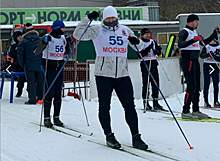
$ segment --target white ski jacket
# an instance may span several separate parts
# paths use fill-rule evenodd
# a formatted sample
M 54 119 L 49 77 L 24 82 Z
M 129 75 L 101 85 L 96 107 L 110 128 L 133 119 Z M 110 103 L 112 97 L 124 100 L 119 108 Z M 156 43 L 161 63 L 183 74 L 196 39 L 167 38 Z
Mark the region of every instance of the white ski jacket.
M 125 57 L 119 56 L 120 54 L 117 54 L 109 56 L 99 56 L 96 52 L 95 69 L 94 75 L 99 76 L 109 77 L 113 78 L 117 78 L 129 76 L 128 69 L 127 54 Z M 104 32 L 103 30 L 105 30 L 113 31 L 113 28 L 110 28 L 102 23 L 100 28 L 100 25 L 92 25 L 89 27 L 84 35 L 81 40 L 85 41 L 92 40 L 93 40 L 95 47 L 100 45 L 95 45 L 95 43 L 97 44 L 95 39 L 100 35 L 100 32 Z M 77 39 L 79 39 L 86 28 L 90 20 L 86 15 L 82 20 L 77 26 L 73 34 L 73 36 Z M 115 30 L 116 32 L 118 28 L 122 27 L 126 28 L 128 36 L 135 36 L 132 30 L 131 29 L 127 27 L 122 25 L 118 25 L 117 28 L 115 26 Z M 139 50 L 143 49 L 143 43 L 141 39 L 140 42 L 137 46 Z M 135 50 L 136 50 L 134 45 L 133 45 L 129 42 L 128 44 Z M 118 47 L 114 51 L 118 52 Z M 120 39 L 119 37 L 119 42 L 116 42 L 120 44 Z M 114 43 L 114 40 L 110 41 L 112 43 Z M 104 29 L 101 31 L 99 30 L 103 28 Z M 104 51 L 104 46 L 103 49 Z

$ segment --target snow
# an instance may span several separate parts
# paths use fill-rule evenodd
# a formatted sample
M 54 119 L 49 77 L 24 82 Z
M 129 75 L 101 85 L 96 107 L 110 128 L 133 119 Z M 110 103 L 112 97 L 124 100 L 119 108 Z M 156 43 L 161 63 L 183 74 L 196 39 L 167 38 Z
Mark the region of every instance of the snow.
M 171 159 L 160 158 L 154 155 L 143 152 L 147 159 L 144 159 L 103 146 L 86 141 L 92 139 L 105 143 L 105 137 L 98 120 L 98 98 L 91 101 L 84 100 L 90 126 L 87 126 L 82 104 L 79 100 L 66 96 L 62 102 L 61 119 L 67 126 L 89 132 L 93 132 L 94 136 L 88 136 L 84 135 L 80 138 L 75 138 L 43 127 L 39 133 L 40 127 L 31 123 L 40 123 L 41 105 L 24 105 L 24 102 L 27 101 L 27 92 L 24 90 L 21 98 L 14 98 L 14 103 L 10 104 L 9 101 L 10 81 L 5 82 L 3 97 L 1 100 L 1 161 L 71 161 L 75 160 L 86 161 L 139 161 L 143 160 L 166 161 Z M 189 121 L 178 121 L 185 134 L 189 142 L 194 147 L 191 151 L 183 136 L 174 121 L 168 120 L 163 117 L 171 117 L 171 115 L 160 113 L 143 113 L 142 108 L 142 100 L 140 99 L 135 101 L 139 122 L 139 128 L 142 135 L 142 139 L 148 144 L 150 149 L 167 155 L 182 161 L 220 161 L 219 149 L 220 137 L 219 138 L 220 129 L 218 123 L 197 122 Z M 125 121 L 123 109 L 117 97 L 112 97 L 111 106 L 111 114 L 112 128 L 115 135 L 120 142 L 126 144 L 131 145 L 131 137 L 129 129 Z M 181 112 L 181 106 L 175 95 L 173 95 L 166 99 L 172 110 Z M 219 117 L 219 112 L 205 109 L 200 110 L 212 117 Z M 210 103 L 213 104 L 213 89 L 211 84 L 210 91 Z M 184 97 L 184 93 L 178 95 L 182 104 Z M 201 92 L 200 99 L 200 104 L 203 105 L 203 95 Z M 167 108 L 163 100 L 159 100 L 160 104 Z M 53 107 L 50 115 L 53 115 Z M 140 153 L 143 151 L 135 150 Z M 71 131 L 72 134 L 78 134 Z M 16 86 L 14 92 L 16 94 Z

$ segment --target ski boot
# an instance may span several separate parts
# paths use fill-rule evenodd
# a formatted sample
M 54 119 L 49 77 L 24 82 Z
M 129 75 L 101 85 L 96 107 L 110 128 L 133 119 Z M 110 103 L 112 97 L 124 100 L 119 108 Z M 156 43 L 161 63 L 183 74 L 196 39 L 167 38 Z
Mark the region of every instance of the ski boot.
M 153 100 L 153 104 L 154 110 L 164 110 L 162 106 L 159 104 L 157 100 Z
M 106 141 L 107 145 L 111 147 L 116 149 L 120 149 L 121 148 L 121 144 L 117 141 L 114 135 L 114 133 L 108 133 L 110 134 L 106 135 Z
M 210 117 L 208 115 L 203 113 L 199 111 L 195 112 L 193 112 L 192 115 L 196 116 L 200 119 L 206 119 Z
M 51 122 L 50 117 L 45 117 L 44 120 L 44 126 L 48 128 L 54 127 L 53 126 L 53 124 Z
M 207 102 L 205 102 L 204 107 L 207 108 L 211 108 L 211 105 Z M 215 105 L 215 104 L 214 103 L 214 105 Z
M 134 136 L 133 134 L 132 140 L 132 144 L 134 148 L 138 148 L 139 149 L 144 150 L 148 149 L 148 145 L 145 143 L 144 142 L 141 138 L 141 134 L 135 134 Z
M 144 108 L 145 109 L 146 107 L 146 111 L 151 111 L 153 108 L 154 107 L 150 106 L 149 102 L 145 100 L 143 100 Z
M 182 119 L 199 119 L 199 117 L 192 114 L 193 113 L 187 112 L 189 113 L 182 113 L 181 116 Z
M 220 103 L 218 101 L 214 103 L 214 107 L 216 108 L 220 108 Z
M 54 125 L 62 127 L 63 125 L 63 121 L 62 123 L 59 119 L 59 116 L 54 116 L 53 122 L 54 120 Z

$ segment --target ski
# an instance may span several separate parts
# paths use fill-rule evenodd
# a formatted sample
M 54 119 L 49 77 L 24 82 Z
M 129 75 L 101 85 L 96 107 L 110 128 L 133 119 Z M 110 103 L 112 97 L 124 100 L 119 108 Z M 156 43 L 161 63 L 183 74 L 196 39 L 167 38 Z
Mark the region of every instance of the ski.
M 80 130 L 76 129 L 66 126 L 63 126 L 59 128 L 62 128 L 73 131 L 79 133 L 86 135 L 91 136 L 94 134 L 92 133 L 87 132 Z M 55 125 L 53 126 L 58 127 L 60 126 L 55 126 Z
M 157 110 L 151 109 L 153 110 L 146 110 L 146 113 L 149 112 L 161 113 L 171 115 L 170 111 L 168 110 L 162 109 L 164 110 Z M 174 115 L 176 115 L 180 114 L 180 112 L 174 111 L 172 111 Z M 145 109 L 140 109 L 143 110 Z
M 45 128 L 50 129 L 54 131 L 59 132 L 63 134 L 71 136 L 76 138 L 80 138 L 82 136 L 80 135 L 75 135 L 71 134 L 59 129 L 55 128 L 54 126 L 50 128 L 43 125 L 40 125 L 36 123 L 33 122 L 29 122 L 35 125 L 40 126 Z
M 164 160 L 164 158 L 176 161 L 180 161 L 179 160 L 168 156 L 148 149 L 149 150 L 143 150 L 136 148 L 130 146 L 125 144 L 122 144 L 122 147 L 119 149 L 115 149 L 101 142 L 96 140 L 97 141 L 93 140 L 87 140 L 90 142 L 100 145 L 116 150 L 130 154 L 134 156 L 139 157 L 143 159 L 152 160 Z M 144 154 L 146 153 L 150 154 L 148 155 Z
M 133 149 L 141 151 L 152 154 L 159 156 L 163 158 L 166 158 L 171 160 L 180 161 L 178 159 L 168 156 L 159 152 L 154 151 L 150 149 L 144 150 L 136 148 L 133 147 L 125 144 L 123 144 L 123 146 Z
M 100 145 L 106 147 L 110 148 L 114 150 L 117 150 L 122 152 L 127 153 L 134 156 L 139 157 L 143 159 L 148 159 L 144 157 L 129 151 L 122 148 L 116 149 L 113 148 L 99 141 L 92 140 L 88 140 L 89 142 Z
M 210 108 L 203 106 L 199 106 L 199 108 L 202 108 L 210 110 L 219 111 L 220 111 L 220 108 L 216 107 L 210 107 Z
M 192 121 L 203 122 L 207 122 L 220 123 L 220 118 L 210 118 L 212 117 L 205 119 L 183 119 L 180 117 L 176 117 L 177 120 L 184 121 Z M 162 117 L 165 118 L 168 120 L 175 120 L 171 117 Z

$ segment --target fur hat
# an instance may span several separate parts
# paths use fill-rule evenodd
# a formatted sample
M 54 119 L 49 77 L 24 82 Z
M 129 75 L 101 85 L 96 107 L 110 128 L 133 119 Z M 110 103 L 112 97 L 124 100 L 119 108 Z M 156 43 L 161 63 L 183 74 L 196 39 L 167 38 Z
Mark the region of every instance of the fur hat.
M 118 18 L 117 12 L 115 8 L 111 6 L 107 6 L 103 11 L 103 20 L 104 20 L 109 17 L 114 17 Z

